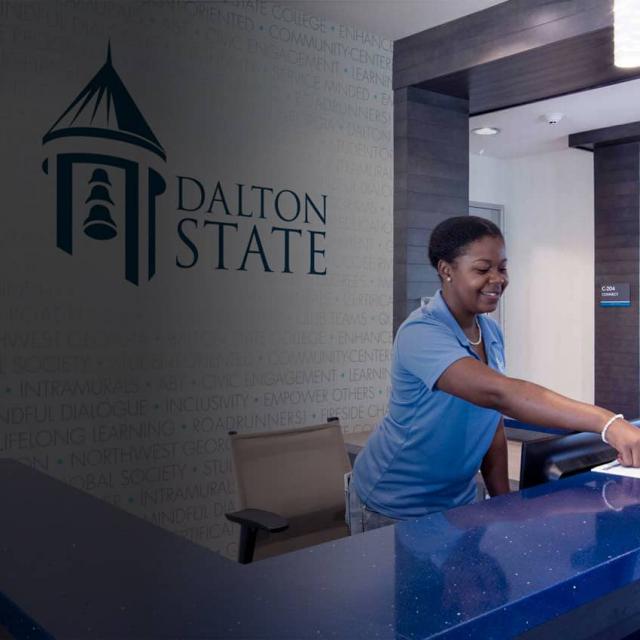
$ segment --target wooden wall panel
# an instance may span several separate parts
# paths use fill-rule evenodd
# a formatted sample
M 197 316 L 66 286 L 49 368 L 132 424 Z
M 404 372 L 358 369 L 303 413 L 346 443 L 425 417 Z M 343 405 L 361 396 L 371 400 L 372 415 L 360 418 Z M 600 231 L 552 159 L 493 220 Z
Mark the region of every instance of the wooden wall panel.
M 426 89 L 468 99 L 470 115 L 476 115 L 588 89 L 595 87 L 638 78 L 638 69 L 620 69 L 613 66 L 612 28 L 607 28 L 581 37 L 548 45 L 521 53 L 517 56 L 503 58 L 462 71 L 425 81 L 417 85 Z
M 640 143 L 633 143 L 596 147 L 594 155 L 595 207 L 595 292 L 605 282 L 629 282 L 631 292 L 631 307 L 609 308 L 595 307 L 595 402 L 633 419 L 640 416 L 640 328 L 638 299 L 640 256 Z
M 521 54 L 535 49 L 611 27 L 613 0 L 511 0 L 397 41 L 394 45 L 394 89 L 417 84 L 425 81 L 463 71 L 506 58 L 516 58 Z M 565 60 L 558 60 L 557 64 L 564 64 Z
M 553 2 L 546 0 L 511 0 L 399 40 L 394 46 L 394 74 L 396 81 L 404 86 L 471 67 L 507 56 L 513 56 L 531 49 L 610 26 L 613 0 L 564 0 Z M 429 49 L 433 54 L 427 59 L 422 55 L 425 49 Z
M 439 286 L 436 271 L 428 264 L 427 245 L 432 229 L 441 221 L 454 215 L 466 215 L 468 208 L 468 107 L 467 101 L 415 88 L 394 91 L 394 125 L 395 129 L 394 164 L 394 320 L 393 324 L 394 332 L 410 311 L 418 306 L 420 297 L 432 295 Z
M 613 66 L 612 0 L 511 0 L 398 41 L 394 45 L 394 88 L 412 85 L 431 91 L 469 100 L 469 114 L 475 115 L 639 77 L 638 69 L 621 69 Z

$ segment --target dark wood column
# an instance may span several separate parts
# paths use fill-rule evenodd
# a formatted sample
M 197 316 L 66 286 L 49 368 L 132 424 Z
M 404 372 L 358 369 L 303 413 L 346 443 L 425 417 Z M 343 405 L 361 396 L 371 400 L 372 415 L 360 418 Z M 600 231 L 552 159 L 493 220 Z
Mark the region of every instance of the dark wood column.
M 639 398 L 640 390 L 639 366 L 640 362 L 639 339 L 638 290 L 640 258 L 640 172 L 640 144 L 636 142 L 596 148 L 594 155 L 595 208 L 595 275 L 596 293 L 603 282 L 626 282 L 630 283 L 631 307 L 595 308 L 595 402 L 631 418 L 640 416 Z
M 432 230 L 440 221 L 455 215 L 467 215 L 469 170 L 468 159 L 468 101 L 416 88 L 410 87 L 394 91 L 394 121 L 395 133 L 394 160 L 395 185 L 394 200 L 394 332 L 410 311 L 418 307 L 420 296 L 431 296 L 439 286 L 436 272 L 428 263 L 428 239 Z
M 640 122 L 575 134 L 569 137 L 570 146 L 594 150 L 595 228 L 595 282 L 594 293 L 595 317 L 595 403 L 633 418 L 640 417 L 640 324 L 638 302 L 640 263 L 640 142 L 633 139 L 640 140 Z M 598 302 L 600 287 L 607 283 L 629 283 L 631 307 L 601 307 Z

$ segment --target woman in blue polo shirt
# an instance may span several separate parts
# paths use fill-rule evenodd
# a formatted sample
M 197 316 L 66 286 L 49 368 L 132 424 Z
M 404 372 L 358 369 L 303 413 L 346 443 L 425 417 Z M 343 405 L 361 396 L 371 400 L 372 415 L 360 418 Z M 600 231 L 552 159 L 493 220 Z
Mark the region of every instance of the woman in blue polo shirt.
M 394 342 L 389 410 L 356 460 L 349 487 L 348 516 L 352 533 L 470 503 L 476 498 L 475 476 L 479 468 L 491 496 L 508 493 L 507 451 L 502 414 L 538 425 L 601 433 L 604 440 L 617 449 L 622 464 L 640 466 L 640 430 L 609 410 L 569 399 L 540 386 L 504 376 L 504 342 L 500 327 L 486 314 L 495 310 L 508 282 L 505 246 L 501 232 L 492 222 L 472 215 L 447 219 L 434 229 L 429 243 L 429 258 L 441 281 L 441 288 L 428 304 L 414 311 L 399 328 Z

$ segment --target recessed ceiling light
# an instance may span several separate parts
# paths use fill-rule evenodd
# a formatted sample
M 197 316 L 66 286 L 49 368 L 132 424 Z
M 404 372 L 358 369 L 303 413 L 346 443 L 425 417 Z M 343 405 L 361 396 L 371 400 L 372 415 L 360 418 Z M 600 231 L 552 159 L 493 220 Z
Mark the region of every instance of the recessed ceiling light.
M 481 127 L 472 129 L 472 133 L 479 135 L 486 136 L 497 135 L 501 130 L 495 127 L 490 127 L 484 126 L 486 127 Z

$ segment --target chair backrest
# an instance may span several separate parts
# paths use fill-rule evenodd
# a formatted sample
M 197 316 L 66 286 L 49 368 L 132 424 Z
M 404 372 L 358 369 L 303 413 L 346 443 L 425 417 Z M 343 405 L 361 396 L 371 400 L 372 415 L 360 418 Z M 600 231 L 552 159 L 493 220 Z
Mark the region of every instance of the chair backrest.
M 239 502 L 238 509 L 254 508 L 272 511 L 286 518 L 291 518 L 313 512 L 344 508 L 344 492 L 343 477 L 351 468 L 339 423 L 335 422 L 320 425 L 287 430 L 260 433 L 231 435 L 231 449 L 236 475 Z

